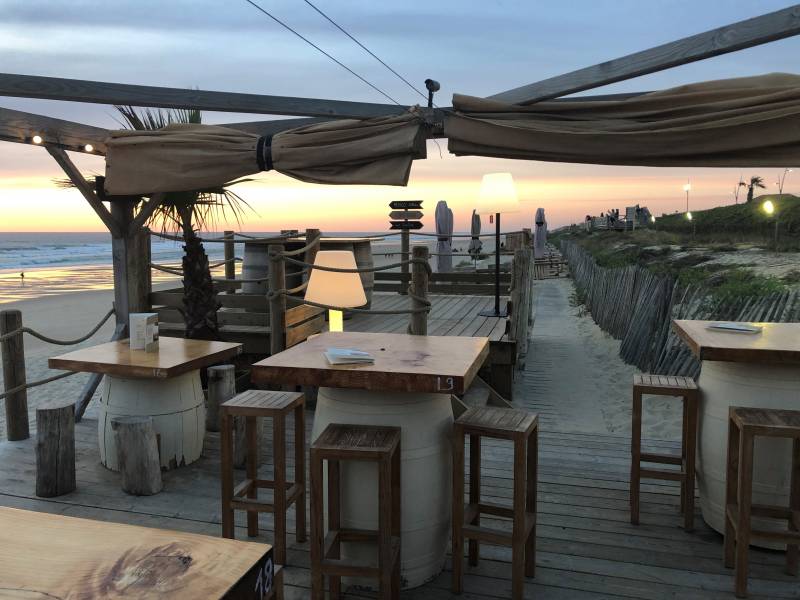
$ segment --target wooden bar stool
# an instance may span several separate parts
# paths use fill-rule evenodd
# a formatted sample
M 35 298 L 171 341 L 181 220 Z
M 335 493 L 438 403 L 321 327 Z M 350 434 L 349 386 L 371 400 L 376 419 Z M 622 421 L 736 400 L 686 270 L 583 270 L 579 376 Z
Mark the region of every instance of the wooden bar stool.
M 694 521 L 695 478 L 695 458 L 696 454 L 699 390 L 693 379 L 688 377 L 645 374 L 636 374 L 633 381 L 633 398 L 630 489 L 630 516 L 632 524 L 638 525 L 640 510 L 640 480 L 644 478 L 679 481 L 681 485 L 680 507 L 684 517 L 684 530 L 693 531 Z M 665 454 L 643 453 L 641 449 L 642 409 L 642 394 L 681 397 L 683 405 L 681 455 L 677 456 Z M 681 470 L 666 470 L 647 468 L 642 468 L 642 463 L 653 463 L 679 465 Z
M 474 566 L 478 563 L 480 542 L 512 547 L 512 600 L 522 600 L 524 596 L 524 578 L 535 576 L 538 445 L 538 415 L 521 410 L 490 407 L 469 408 L 455 421 L 453 444 L 453 530 L 452 535 L 453 593 L 462 593 L 464 537 L 469 540 L 469 564 Z M 513 493 L 513 507 L 508 507 L 480 501 L 481 440 L 484 436 L 514 442 Z M 486 528 L 480 525 L 481 514 L 513 519 L 512 531 Z M 469 504 L 464 507 L 464 448 L 466 435 L 470 436 Z
M 312 600 L 324 600 L 324 576 L 330 577 L 330 598 L 336 600 L 341 596 L 341 576 L 376 578 L 379 582 L 379 598 L 387 600 L 399 599 L 400 584 L 401 478 L 400 445 L 400 428 L 390 427 L 330 424 L 311 446 L 311 540 Z M 377 463 L 379 473 L 378 506 L 378 530 L 361 530 L 341 528 L 341 478 L 340 461 L 372 461 Z M 374 542 L 377 547 L 377 565 L 363 565 L 341 558 L 341 542 Z M 324 529 L 323 462 L 328 462 L 328 533 Z
M 222 537 L 234 538 L 234 509 L 247 511 L 248 536 L 258 536 L 258 512 L 272 512 L 274 516 L 275 538 L 275 561 L 280 565 L 286 564 L 286 511 L 294 503 L 296 511 L 296 537 L 298 544 L 306 540 L 305 513 L 305 429 L 304 396 L 300 393 L 277 391 L 248 390 L 232 398 L 221 405 L 221 439 Z M 257 479 L 258 448 L 256 417 L 271 417 L 273 424 L 273 480 Z M 246 478 L 234 488 L 233 441 L 233 421 L 236 416 L 244 417 L 247 443 Z M 295 482 L 286 481 L 286 443 L 285 438 L 286 418 L 293 410 L 295 425 Z M 258 499 L 258 488 L 273 489 L 273 503 Z
M 735 568 L 735 595 L 741 598 L 747 596 L 748 556 L 749 544 L 753 537 L 787 544 L 786 563 L 786 572 L 797 577 L 800 551 L 800 411 L 755 408 L 731 407 L 729 413 L 724 553 L 724 563 L 727 568 Z M 754 447 L 756 436 L 789 438 L 793 440 L 789 507 L 752 504 Z M 751 516 L 784 520 L 788 521 L 788 531 L 768 531 L 751 529 Z

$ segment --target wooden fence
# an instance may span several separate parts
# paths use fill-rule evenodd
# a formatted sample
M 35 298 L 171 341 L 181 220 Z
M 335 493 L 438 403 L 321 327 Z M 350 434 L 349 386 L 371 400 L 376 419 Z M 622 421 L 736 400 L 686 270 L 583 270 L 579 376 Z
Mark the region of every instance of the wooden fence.
M 638 265 L 612 269 L 599 267 L 590 254 L 574 242 L 561 242 L 562 251 L 569 264 L 580 300 L 586 305 L 596 323 L 615 338 L 621 340 L 620 355 L 627 362 L 644 371 L 660 374 L 698 376 L 700 368 L 699 362 L 674 332 L 671 323 L 675 319 L 722 320 L 768 322 L 787 322 L 800 320 L 800 290 L 786 291 L 766 295 L 717 298 L 707 286 L 681 286 L 671 277 L 657 275 Z

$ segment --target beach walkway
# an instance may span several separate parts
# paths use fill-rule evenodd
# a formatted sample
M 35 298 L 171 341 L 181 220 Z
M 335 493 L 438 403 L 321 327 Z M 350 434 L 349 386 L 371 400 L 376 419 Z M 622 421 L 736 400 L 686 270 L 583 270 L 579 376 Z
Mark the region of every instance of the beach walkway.
M 616 598 L 668 599 L 680 598 L 733 599 L 733 573 L 723 568 L 721 537 L 696 518 L 697 531 L 689 535 L 682 530 L 677 486 L 667 481 L 643 483 L 641 526 L 630 526 L 628 512 L 629 438 L 627 426 L 631 368 L 621 363 L 616 352 L 617 342 L 600 332 L 587 316 L 575 316 L 579 309 L 569 305 L 571 286 L 568 280 L 535 281 L 538 298 L 533 340 L 525 366 L 515 381 L 515 404 L 541 413 L 538 550 L 536 578 L 526 581 L 526 598 L 549 600 Z M 86 417 L 76 428 L 78 490 L 70 494 L 47 500 L 34 497 L 35 440 L 0 443 L 0 505 L 214 535 L 220 535 L 219 435 L 208 433 L 204 457 L 190 467 L 164 473 L 164 492 L 150 497 L 134 497 L 121 492 L 118 476 L 98 464 L 96 403 L 92 403 Z M 479 567 L 466 567 L 464 600 L 510 598 L 510 549 L 483 546 Z M 783 573 L 784 554 L 753 550 L 751 556 L 750 598 L 797 598 L 799 582 Z M 509 445 L 486 440 L 483 449 L 483 495 L 491 500 L 510 503 L 512 455 Z M 308 544 L 296 544 L 290 533 L 286 599 L 299 600 L 309 597 L 310 580 Z M 449 560 L 444 572 L 424 587 L 402 593 L 402 598 L 420 600 L 451 598 Z M 650 432 L 672 433 L 669 415 L 665 412 L 650 422 Z M 262 542 L 271 540 L 272 516 L 261 514 Z M 237 514 L 237 538 L 247 540 L 243 513 Z M 32 400 L 46 393 L 58 397 L 58 386 L 31 391 Z M 676 442 L 663 441 L 652 444 L 652 450 L 676 450 Z M 369 598 L 375 595 L 356 592 L 347 598 Z

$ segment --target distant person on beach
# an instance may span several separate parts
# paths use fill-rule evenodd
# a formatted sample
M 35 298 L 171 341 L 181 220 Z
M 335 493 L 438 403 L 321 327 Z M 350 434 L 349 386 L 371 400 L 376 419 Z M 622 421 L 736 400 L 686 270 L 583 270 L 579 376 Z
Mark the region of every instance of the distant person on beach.
M 20 275 L 22 285 L 24 285 L 25 280 L 25 276 L 24 272 L 21 272 Z

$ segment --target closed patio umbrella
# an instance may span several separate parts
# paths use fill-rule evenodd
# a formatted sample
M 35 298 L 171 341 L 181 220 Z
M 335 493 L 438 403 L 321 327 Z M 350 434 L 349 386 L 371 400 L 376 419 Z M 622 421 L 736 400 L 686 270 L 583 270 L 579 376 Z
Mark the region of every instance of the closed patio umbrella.
M 481 230 L 481 223 L 480 216 L 473 209 L 471 220 L 471 225 L 470 232 L 472 236 L 468 249 L 468 253 L 472 256 L 473 260 L 477 261 L 478 257 L 481 253 L 482 249 L 482 243 L 479 237 Z
M 545 212 L 543 208 L 538 208 L 535 215 L 534 242 L 534 258 L 542 258 L 545 253 L 547 238 L 547 224 L 545 216 Z
M 436 204 L 435 217 L 435 222 L 437 238 L 437 272 L 448 272 L 452 271 L 452 244 L 453 222 L 453 213 L 448 207 L 446 201 L 441 200 Z
M 270 136 L 261 136 L 224 127 L 194 124 L 175 124 L 153 131 L 115 130 L 107 141 L 105 189 L 110 195 L 142 195 L 160 192 L 194 191 L 217 187 L 241 177 L 272 169 L 306 182 L 338 184 L 406 185 L 413 159 L 425 157 L 425 133 L 421 117 L 414 109 L 401 115 L 361 120 L 347 119 L 314 124 L 289 130 Z

